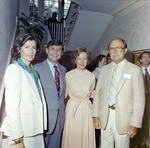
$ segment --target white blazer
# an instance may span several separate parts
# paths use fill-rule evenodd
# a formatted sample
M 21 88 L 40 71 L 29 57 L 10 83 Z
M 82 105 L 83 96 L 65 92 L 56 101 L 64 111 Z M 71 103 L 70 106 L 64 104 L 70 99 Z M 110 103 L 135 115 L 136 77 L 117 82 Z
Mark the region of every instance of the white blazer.
M 43 133 L 44 128 L 46 131 L 47 125 L 47 121 L 46 104 L 42 88 L 40 82 L 39 83 L 41 88 L 42 100 L 40 97 L 37 88 L 33 79 L 29 73 L 25 70 L 17 63 L 9 65 L 6 71 L 4 79 L 5 87 L 5 98 L 6 108 L 5 106 L 6 112 L 6 116 L 0 130 L 4 131 L 4 135 L 9 136 L 11 136 L 11 139 L 16 139 L 22 137 L 22 136 L 27 137 L 33 136 L 42 133 Z

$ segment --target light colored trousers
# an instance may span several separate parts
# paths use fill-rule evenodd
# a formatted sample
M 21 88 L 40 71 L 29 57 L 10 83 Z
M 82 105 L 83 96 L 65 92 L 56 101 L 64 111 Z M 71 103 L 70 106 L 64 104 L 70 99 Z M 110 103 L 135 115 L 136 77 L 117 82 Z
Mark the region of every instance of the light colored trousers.
M 115 116 L 115 110 L 110 109 L 109 117 L 107 126 L 105 130 L 101 129 L 101 148 L 114 148 L 114 144 L 115 144 L 115 148 L 129 148 L 130 142 L 130 138 L 126 135 L 119 135 L 116 129 Z

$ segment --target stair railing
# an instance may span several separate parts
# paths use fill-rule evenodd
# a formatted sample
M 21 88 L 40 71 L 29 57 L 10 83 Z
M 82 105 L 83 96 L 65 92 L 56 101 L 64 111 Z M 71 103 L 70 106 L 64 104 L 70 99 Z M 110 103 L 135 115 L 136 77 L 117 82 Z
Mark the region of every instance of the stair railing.
M 48 26 L 50 35 L 52 39 L 60 39 L 63 43 L 64 41 L 64 32 L 65 34 L 64 29 L 64 21 L 63 18 L 61 22 L 55 22 L 57 23 L 50 22 Z
M 51 21 L 48 25 L 49 32 L 52 39 L 60 39 L 62 42 L 64 46 L 65 50 L 66 50 L 69 39 L 75 23 L 79 13 L 80 13 L 81 7 L 80 5 L 74 2 L 71 2 L 67 15 L 65 19 L 61 19 L 63 20 L 60 22 L 55 22 L 57 23 L 52 22 Z

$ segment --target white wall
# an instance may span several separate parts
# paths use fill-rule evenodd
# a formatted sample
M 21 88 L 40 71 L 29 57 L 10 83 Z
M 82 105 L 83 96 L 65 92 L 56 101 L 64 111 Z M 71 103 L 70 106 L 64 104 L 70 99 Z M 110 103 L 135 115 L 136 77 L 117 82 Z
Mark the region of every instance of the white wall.
M 29 14 L 29 6 L 30 0 L 20 0 L 19 11 L 19 16 L 21 13 L 22 12 L 28 16 Z
M 8 56 L 8 54 L 10 47 L 11 42 L 13 33 L 14 32 L 14 28 L 16 23 L 16 16 L 18 16 L 19 12 L 19 0 L 12 0 L 14 1 L 6 0 L 0 0 L 0 86 L 1 84 L 4 73 L 5 68 Z
M 149 3 L 127 14 L 123 16 L 119 17 L 114 17 L 109 24 L 105 30 L 102 36 L 101 36 L 94 49 L 92 52 L 92 58 L 95 58 L 97 54 L 100 50 L 101 48 L 103 49 L 107 49 L 108 47 L 109 42 L 114 38 L 122 38 L 127 42 L 128 46 L 128 52 L 126 56 L 128 60 L 132 61 L 132 51 L 150 48 L 150 1 Z
M 109 23 L 111 21 L 112 17 L 111 15 L 102 13 L 87 11 L 81 10 L 81 12 L 78 17 L 72 32 L 67 49 L 68 51 L 72 51 L 76 49 L 78 47 L 85 47 L 91 52 L 94 48 L 99 39 L 99 38 L 103 33 L 103 32 Z

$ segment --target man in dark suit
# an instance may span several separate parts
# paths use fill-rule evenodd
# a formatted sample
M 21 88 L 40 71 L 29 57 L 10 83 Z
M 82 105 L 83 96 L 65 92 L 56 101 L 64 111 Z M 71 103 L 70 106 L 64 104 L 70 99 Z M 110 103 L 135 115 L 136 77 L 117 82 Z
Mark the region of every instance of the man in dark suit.
M 149 120 L 150 116 L 150 111 L 149 107 L 150 103 L 150 53 L 148 51 L 144 51 L 144 53 L 143 51 L 139 57 L 139 61 L 142 67 L 141 68 L 143 74 L 145 86 L 145 96 L 146 100 L 145 105 L 145 109 L 143 121 L 142 132 L 143 135 L 139 135 L 140 137 L 140 139 L 144 140 L 142 141 L 142 145 L 140 146 L 143 146 L 143 144 L 146 144 L 148 147 L 150 139 L 149 134 L 149 129 L 150 131 L 149 127 L 150 119 Z
M 45 130 L 45 136 L 44 134 L 46 148 L 59 148 L 60 146 L 61 133 L 64 125 L 64 113 L 65 107 L 64 103 L 65 87 L 65 75 L 66 71 L 65 67 L 61 66 L 58 62 L 61 57 L 63 53 L 63 46 L 61 41 L 59 40 L 54 39 L 48 42 L 46 52 L 47 54 L 47 59 L 44 61 L 40 63 L 35 65 L 36 68 L 39 74 L 39 75 L 42 85 L 44 92 L 45 98 L 47 103 L 48 113 L 48 128 L 46 132 Z

